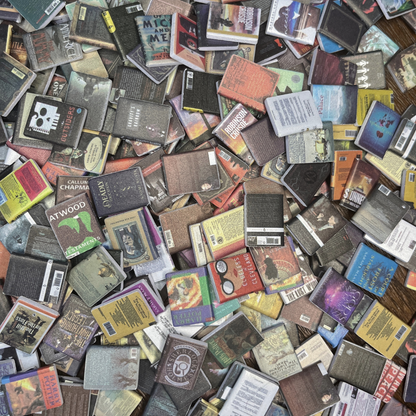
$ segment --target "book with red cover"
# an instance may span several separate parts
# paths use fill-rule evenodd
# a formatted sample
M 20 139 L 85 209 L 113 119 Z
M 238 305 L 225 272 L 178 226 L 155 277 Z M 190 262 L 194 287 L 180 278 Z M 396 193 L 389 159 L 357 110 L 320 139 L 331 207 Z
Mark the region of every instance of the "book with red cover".
M 232 300 L 256 291 L 265 290 L 261 280 L 252 257 L 250 253 L 245 253 L 239 255 L 226 258 L 208 264 L 208 270 L 211 283 L 214 289 L 217 300 L 221 303 Z
M 264 103 L 265 99 L 272 96 L 277 85 L 280 75 L 237 55 L 232 55 L 217 93 L 229 99 L 235 100 L 247 106 L 263 113 L 267 113 Z
M 385 364 L 376 390 L 374 396 L 386 403 L 390 402 L 394 394 L 401 383 L 404 379 L 406 374 L 406 369 L 396 364 L 391 360 L 387 359 Z

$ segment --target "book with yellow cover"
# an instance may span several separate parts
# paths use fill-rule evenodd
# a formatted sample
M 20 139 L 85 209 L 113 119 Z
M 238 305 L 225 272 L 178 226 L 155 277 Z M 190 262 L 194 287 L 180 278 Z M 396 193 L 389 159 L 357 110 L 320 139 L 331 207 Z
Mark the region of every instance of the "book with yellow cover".
M 155 316 L 150 307 L 142 295 L 139 288 L 101 304 L 91 309 L 92 314 L 109 342 L 113 342 L 121 338 L 129 335 L 145 328 L 153 324 L 156 320 Z
M 53 189 L 37 164 L 34 160 L 30 159 L 21 166 L 0 181 L 0 211 L 8 223 L 11 222 L 30 208 L 52 193 Z
M 378 101 L 390 108 L 392 110 L 394 110 L 394 105 L 393 90 L 380 90 L 362 89 L 358 89 L 357 108 L 357 118 L 356 125 L 360 127 L 363 123 L 367 113 L 373 101 Z
M 258 292 L 254 292 L 248 295 L 249 299 L 240 304 L 244 306 L 248 307 L 265 315 L 276 320 L 283 306 L 283 302 L 279 294 L 280 293 L 275 293 L 266 295 L 264 291 L 260 291 Z
M 405 201 L 410 202 L 416 205 L 416 183 L 415 179 L 416 175 L 416 170 L 403 170 L 402 174 L 401 191 L 400 197 Z
M 333 136 L 334 140 L 349 140 L 354 141 L 358 133 L 359 128 L 356 126 L 352 124 L 341 124 L 339 125 L 333 125 Z
M 411 328 L 393 314 L 375 299 L 372 304 L 356 327 L 354 332 L 363 340 L 376 350 L 387 358 L 392 359 L 407 337 L 410 332 Z

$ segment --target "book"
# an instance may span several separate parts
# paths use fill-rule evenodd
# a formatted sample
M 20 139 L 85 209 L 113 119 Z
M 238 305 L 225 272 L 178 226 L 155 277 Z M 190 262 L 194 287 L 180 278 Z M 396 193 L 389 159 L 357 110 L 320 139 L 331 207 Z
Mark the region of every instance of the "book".
M 44 367 L 17 374 L 5 376 L 2 380 L 2 390 L 6 398 L 5 403 L 5 408 L 14 415 L 26 415 L 59 407 L 63 405 L 63 400 L 58 378 L 58 374 L 55 366 Z
M 375 392 L 374 396 L 379 399 L 384 403 L 388 403 L 396 392 L 402 381 L 403 381 L 406 374 L 406 370 L 401 366 L 396 364 L 391 360 L 386 360 L 386 362 L 377 387 L 377 391 Z
M 386 405 L 383 408 L 380 414 L 382 416 L 400 416 L 404 414 L 408 416 L 412 416 L 416 415 L 416 413 L 411 410 L 403 404 L 394 398 L 392 398 L 390 402 Z
M 216 328 L 201 340 L 208 343 L 208 348 L 222 368 L 228 367 L 232 363 L 264 340 L 263 336 L 257 330 L 248 319 L 243 312 L 238 312 L 237 314 Z
M 380 90 L 362 89 L 358 89 L 357 107 L 356 122 L 354 123 L 358 126 L 361 126 L 368 114 L 368 110 L 374 101 L 378 101 L 382 104 L 390 108 L 391 111 L 395 109 L 394 101 L 393 92 L 392 90 Z M 396 130 L 399 121 L 398 121 L 395 127 Z M 395 133 L 393 131 L 392 135 Z
M 61 248 L 67 259 L 74 257 L 91 249 L 102 244 L 105 239 L 90 201 L 87 195 L 83 193 L 48 209 L 45 212 Z
M 225 51 L 206 51 L 205 56 L 206 59 L 205 64 L 205 72 L 212 74 L 224 75 L 227 67 L 230 60 L 233 55 L 237 55 L 252 62 L 254 59 L 254 54 L 257 46 L 243 43 L 237 45 L 239 48 Z M 223 97 L 217 97 L 219 102 L 221 107 L 222 100 L 227 100 Z M 256 110 L 250 110 L 254 113 Z
M 144 15 L 143 9 L 141 4 L 137 2 L 128 3 L 123 5 L 119 5 L 103 11 L 102 14 L 103 18 L 108 30 L 111 35 L 119 53 L 123 61 L 127 61 L 126 55 L 134 49 L 140 42 L 140 40 L 136 25 L 135 18 Z
M 306 368 L 313 364 L 321 362 L 324 366 L 327 371 L 334 356 L 331 350 L 325 342 L 323 338 L 319 334 L 315 334 L 308 338 L 301 345 L 294 350 L 296 354 L 302 369 Z
M 368 1 L 363 3 L 356 0 L 348 0 L 346 3 L 369 28 L 376 23 L 383 15 L 381 9 L 376 1 Z
M 2 336 L 2 341 L 13 347 L 31 355 L 36 349 L 56 319 L 60 315 L 56 311 L 22 296 L 20 296 L 9 312 L 0 327 L 0 333 Z
M 264 102 L 267 97 L 271 97 L 277 85 L 280 76 L 276 73 L 237 55 L 233 55 L 228 63 L 227 68 L 217 92 L 223 96 L 239 102 L 245 106 L 253 108 L 262 113 L 266 113 L 266 108 Z M 246 73 L 250 73 L 250 80 L 245 75 Z M 259 78 L 262 81 L 259 83 Z
M 198 375 L 201 368 L 208 348 L 206 343 L 201 341 L 174 334 L 168 334 L 161 360 L 158 365 L 157 371 L 155 377 L 155 381 L 163 384 L 180 388 L 186 390 L 192 390 L 196 384 Z
M 251 44 L 257 44 L 259 33 L 261 9 L 252 7 L 241 6 L 230 4 L 211 3 L 210 5 L 206 33 L 206 37 L 209 39 L 227 40 L 235 42 Z
M 2 0 L 4 1 L 1 1 L 0 10 L 0 19 L 4 20 L 11 21 L 18 23 L 21 23 L 22 17 L 20 13 L 6 0 Z
M 91 313 L 90 309 L 79 297 L 72 293 L 63 305 L 61 315 L 46 336 L 44 342 L 55 350 L 64 353 L 77 361 L 81 361 L 85 354 L 90 344 L 93 340 L 93 337 L 98 328 L 98 325 Z
M 392 58 L 387 65 L 387 68 L 392 76 L 397 85 L 402 92 L 405 92 L 413 88 L 416 84 L 413 79 L 415 72 L 413 67 L 411 58 L 414 54 L 415 49 L 413 45 L 402 51 Z M 405 2 L 406 5 L 409 2 Z
M 92 308 L 91 312 L 103 332 L 108 341 L 113 342 L 123 337 L 127 336 L 143 329 L 154 323 L 156 319 L 150 307 L 144 298 L 139 289 L 137 289 L 104 302 L 99 305 Z
M 320 264 L 324 266 L 335 260 L 338 260 L 339 257 L 347 253 L 355 248 L 353 243 L 352 243 L 347 231 L 347 226 L 342 228 L 321 247 L 316 251 L 316 256 Z
M 372 304 L 356 327 L 354 331 L 357 335 L 375 349 L 386 357 L 392 359 L 400 347 L 404 342 L 407 336 L 410 332 L 410 327 L 404 323 L 383 306 L 375 299 Z M 373 326 L 377 322 L 377 327 Z M 388 331 L 385 329 L 388 327 Z
M 157 15 L 163 12 L 170 15 L 174 13 L 180 13 L 185 16 L 189 16 L 191 12 L 191 5 L 180 0 L 172 0 L 167 5 L 164 1 L 156 0 L 150 0 L 150 2 L 146 1 L 141 2 L 145 5 L 148 4 L 147 9 L 145 11 L 146 15 Z
M 174 13 L 172 17 L 170 45 L 170 56 L 180 63 L 185 65 L 194 70 L 204 72 L 205 70 L 205 53 L 198 51 L 198 39 L 196 34 L 197 26 L 195 22 L 187 17 L 179 13 Z
M 174 326 L 181 326 L 212 321 L 214 318 L 208 284 L 208 272 L 206 267 L 203 267 L 174 272 L 166 274 L 166 282 L 169 300 L 172 316 L 172 321 Z
M 32 33 L 23 34 L 23 40 L 31 66 L 34 71 L 39 71 L 44 70 L 68 63 L 83 59 L 81 45 L 76 42 L 70 42 L 69 37 L 70 27 L 68 22 L 62 24 L 49 26 L 45 28 Z
M 310 416 L 325 409 L 334 405 L 341 401 L 336 388 L 333 384 L 323 364 L 320 362 L 306 368 L 301 372 L 280 381 L 280 389 L 293 416 Z M 300 396 L 304 399 L 299 400 Z
M 208 264 L 207 267 L 210 279 L 210 283 L 212 287 L 217 301 L 221 304 L 259 290 L 263 290 L 263 286 L 252 257 L 250 253 L 244 253 L 219 260 Z
M 413 148 L 414 144 L 413 138 L 416 125 L 410 120 L 406 118 L 402 118 L 395 132 L 392 140 L 388 149 L 412 163 L 415 163 L 416 159 Z M 404 182 L 403 179 L 402 177 L 402 182 Z
M 78 379 L 73 381 L 64 379 L 60 384 L 60 387 L 63 399 L 63 405 L 58 408 L 48 410 L 51 416 L 57 416 L 61 412 L 70 415 L 74 413 L 80 416 L 88 416 L 88 413 L 91 396 L 89 391 L 83 389 L 82 383 L 77 383 Z
M 415 5 L 410 1 L 400 1 L 399 3 L 391 5 L 390 3 L 384 0 L 378 0 L 378 4 L 386 19 L 389 20 L 401 15 L 405 14 L 415 9 Z
M 323 126 L 321 118 L 310 91 L 304 91 L 296 93 L 288 94 L 280 96 L 266 98 L 264 102 L 274 130 L 276 135 L 280 137 L 286 136 L 292 134 L 300 133 L 307 130 L 322 129 Z M 296 115 L 296 117 L 289 119 L 284 115 L 289 112 Z
M 254 58 L 254 62 L 258 64 L 263 64 L 276 58 L 282 55 L 286 52 L 287 48 L 286 44 L 282 40 L 282 39 L 267 35 L 266 32 L 267 23 L 265 22 L 260 25 L 258 42 L 256 45 L 256 49 Z
M 274 0 L 271 6 L 265 34 L 311 46 L 314 43 L 320 14 L 318 9 L 309 4 L 303 4 L 299 2 L 290 0 Z

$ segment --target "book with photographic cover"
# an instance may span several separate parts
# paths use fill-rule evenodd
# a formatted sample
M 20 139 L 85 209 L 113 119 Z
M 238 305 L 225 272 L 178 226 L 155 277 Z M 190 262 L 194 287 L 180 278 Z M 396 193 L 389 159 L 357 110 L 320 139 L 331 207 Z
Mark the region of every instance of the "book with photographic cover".
M 413 88 L 416 84 L 413 78 L 415 77 L 415 71 L 413 67 L 410 63 L 415 52 L 415 44 L 402 51 L 393 57 L 387 65 L 387 68 L 395 81 L 401 92 L 405 92 Z
M 371 192 L 363 202 L 361 206 L 351 219 L 351 222 L 379 243 L 384 243 L 385 241 L 409 210 L 409 205 L 403 201 L 388 188 L 380 183 Z
M 295 217 L 287 224 L 287 228 L 290 233 L 304 250 L 308 255 L 312 255 L 342 228 L 346 225 L 346 221 L 332 203 L 324 196 L 322 196 Z
M 167 105 L 158 104 L 146 101 L 130 99 L 121 97 L 117 105 L 117 111 L 112 134 L 117 137 L 136 140 L 159 145 L 165 145 L 167 138 L 168 131 L 172 108 L 171 106 Z
M 278 57 L 286 52 L 287 48 L 286 44 L 279 38 L 272 36 L 266 35 L 266 30 L 267 24 L 266 22 L 260 25 L 259 35 L 259 39 L 257 44 L 255 53 L 254 62 L 259 64 L 263 64 L 274 59 Z
M 321 247 L 317 250 L 316 255 L 321 266 L 323 266 L 334 260 L 353 249 L 355 247 L 351 241 L 347 231 L 347 227 L 343 227 Z

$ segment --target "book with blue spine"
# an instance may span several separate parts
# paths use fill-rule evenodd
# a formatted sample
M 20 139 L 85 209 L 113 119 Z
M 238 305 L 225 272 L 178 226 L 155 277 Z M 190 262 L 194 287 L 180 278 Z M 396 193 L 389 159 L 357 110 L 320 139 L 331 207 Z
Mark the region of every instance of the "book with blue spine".
M 361 242 L 355 253 L 345 274 L 345 277 L 350 281 L 364 289 L 380 297 L 384 295 L 397 269 L 398 265 L 396 262 L 377 252 Z

